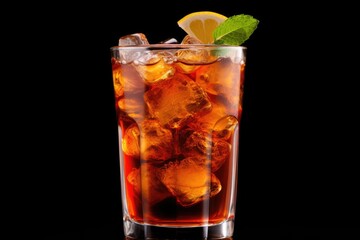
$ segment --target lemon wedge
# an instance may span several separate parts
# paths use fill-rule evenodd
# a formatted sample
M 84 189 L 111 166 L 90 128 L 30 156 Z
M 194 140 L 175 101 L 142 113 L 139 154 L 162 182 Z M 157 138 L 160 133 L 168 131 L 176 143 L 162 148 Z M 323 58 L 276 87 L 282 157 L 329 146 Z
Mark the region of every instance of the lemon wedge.
M 214 29 L 227 19 L 227 17 L 221 14 L 215 12 L 207 11 L 201 11 L 197 12 L 194 12 L 187 15 L 182 18 L 177 22 L 178 26 L 184 30 L 188 35 L 197 39 L 202 43 L 207 44 L 211 44 L 214 42 L 213 33 Z

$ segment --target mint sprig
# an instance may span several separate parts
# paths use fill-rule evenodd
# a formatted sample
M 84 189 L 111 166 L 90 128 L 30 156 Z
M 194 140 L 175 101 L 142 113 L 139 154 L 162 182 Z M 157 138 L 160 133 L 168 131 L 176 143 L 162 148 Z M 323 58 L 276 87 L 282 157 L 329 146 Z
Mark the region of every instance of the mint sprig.
M 240 45 L 244 43 L 250 37 L 257 27 L 260 21 L 250 15 L 240 14 L 241 15 L 236 15 L 228 18 L 223 22 L 214 30 L 213 34 L 214 42 L 215 44 L 236 45 Z

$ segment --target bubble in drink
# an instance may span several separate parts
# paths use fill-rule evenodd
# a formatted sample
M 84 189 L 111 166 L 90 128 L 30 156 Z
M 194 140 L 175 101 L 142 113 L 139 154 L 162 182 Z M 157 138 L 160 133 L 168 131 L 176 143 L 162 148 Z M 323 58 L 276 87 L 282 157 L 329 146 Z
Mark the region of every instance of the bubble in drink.
M 191 79 L 186 75 L 178 73 L 171 78 L 158 84 L 145 93 L 145 100 L 149 109 L 150 114 L 159 120 L 162 126 L 167 126 L 171 128 L 179 128 L 183 126 L 194 117 L 211 110 L 211 104 L 206 93 Z
M 199 202 L 214 196 L 221 191 L 221 184 L 219 180 L 215 175 L 211 173 L 211 169 L 207 163 L 207 159 L 201 158 L 190 157 L 176 162 L 171 162 L 161 169 L 160 175 L 160 180 L 168 189 L 176 199 L 179 204 L 185 207 L 189 207 Z

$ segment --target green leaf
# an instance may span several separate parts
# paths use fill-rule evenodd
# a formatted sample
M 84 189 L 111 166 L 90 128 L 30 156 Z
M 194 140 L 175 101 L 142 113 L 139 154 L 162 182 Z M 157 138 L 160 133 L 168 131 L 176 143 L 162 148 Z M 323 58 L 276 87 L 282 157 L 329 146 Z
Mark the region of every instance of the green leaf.
M 249 15 L 243 14 L 239 14 L 241 15 L 236 15 L 228 18 L 215 29 L 213 33 L 214 41 L 215 44 L 236 45 L 240 45 L 244 43 L 250 37 L 257 27 L 260 21 Z

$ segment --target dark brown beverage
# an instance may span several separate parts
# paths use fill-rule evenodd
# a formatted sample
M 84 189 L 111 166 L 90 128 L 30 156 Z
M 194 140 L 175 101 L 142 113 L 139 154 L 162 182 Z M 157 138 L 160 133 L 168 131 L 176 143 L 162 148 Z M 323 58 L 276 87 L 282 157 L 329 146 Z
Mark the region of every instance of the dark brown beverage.
M 116 99 L 115 103 L 119 127 L 120 163 L 122 168 L 123 200 L 126 206 L 124 210 L 126 215 L 135 222 L 161 226 L 175 226 L 180 225 L 199 226 L 217 224 L 234 217 L 236 199 L 238 143 L 239 127 L 242 109 L 241 105 L 242 101 L 245 61 L 229 56 L 217 56 L 212 49 L 193 50 L 175 49 L 154 51 L 150 55 L 144 50 L 136 52 L 130 49 L 121 55 L 113 55 L 112 62 L 114 87 Z

